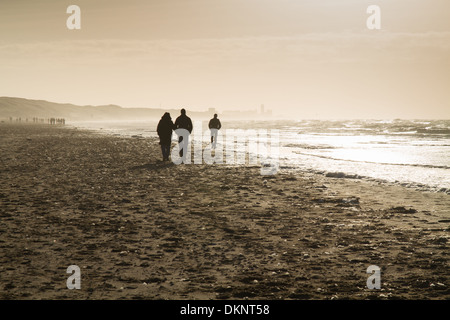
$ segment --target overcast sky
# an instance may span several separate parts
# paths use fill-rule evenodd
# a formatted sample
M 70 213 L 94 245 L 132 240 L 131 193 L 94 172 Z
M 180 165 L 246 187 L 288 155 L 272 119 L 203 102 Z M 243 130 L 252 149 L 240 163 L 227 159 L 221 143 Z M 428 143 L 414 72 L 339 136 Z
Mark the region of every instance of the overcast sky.
M 300 118 L 450 118 L 450 0 L 156 0 L 39 0 L 0 0 L 0 96 L 11 96 L 87 105 L 116 104 L 126 107 L 147 107 L 184 108 L 201 111 L 213 106 L 220 111 L 228 109 L 243 110 L 256 109 L 262 104 L 275 113 Z M 66 27 L 67 7 L 76 3 L 81 9 L 81 30 L 70 30 Z M 381 7 L 381 30 L 370 30 L 366 27 L 367 7 L 374 4 Z

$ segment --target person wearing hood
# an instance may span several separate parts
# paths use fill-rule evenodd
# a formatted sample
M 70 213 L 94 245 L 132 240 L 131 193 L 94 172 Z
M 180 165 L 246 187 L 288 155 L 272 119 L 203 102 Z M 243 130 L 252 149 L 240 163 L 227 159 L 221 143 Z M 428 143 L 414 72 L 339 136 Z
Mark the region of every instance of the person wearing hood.
M 169 161 L 170 150 L 171 146 L 172 138 L 172 130 L 174 129 L 174 125 L 171 118 L 170 113 L 166 112 L 162 117 L 158 124 L 157 129 L 157 133 L 160 139 L 161 150 L 162 150 L 163 161 Z

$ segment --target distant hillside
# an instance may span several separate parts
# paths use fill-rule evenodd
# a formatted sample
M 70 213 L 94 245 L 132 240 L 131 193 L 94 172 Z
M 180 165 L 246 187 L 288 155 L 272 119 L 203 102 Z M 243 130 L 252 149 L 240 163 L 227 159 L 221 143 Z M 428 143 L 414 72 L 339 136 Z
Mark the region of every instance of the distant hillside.
M 21 98 L 9 97 L 0 97 L 0 119 L 16 118 L 31 119 L 35 117 L 42 118 L 64 118 L 69 121 L 91 121 L 114 120 L 135 120 L 158 119 L 162 116 L 164 112 L 170 112 L 173 118 L 179 115 L 179 109 L 163 110 L 165 109 L 137 108 L 125 108 L 115 105 L 91 106 L 81 106 L 70 104 L 65 104 L 57 103 L 41 100 L 33 100 Z M 189 114 L 201 118 L 209 118 L 212 116 L 211 112 L 192 112 L 188 111 Z

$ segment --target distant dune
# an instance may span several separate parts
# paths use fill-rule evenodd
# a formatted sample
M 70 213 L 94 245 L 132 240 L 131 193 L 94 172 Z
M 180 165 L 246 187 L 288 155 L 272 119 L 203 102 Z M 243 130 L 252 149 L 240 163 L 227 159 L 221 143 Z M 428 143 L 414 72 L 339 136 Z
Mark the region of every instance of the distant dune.
M 0 119 L 18 118 L 27 119 L 32 119 L 33 117 L 44 118 L 64 118 L 70 121 L 93 121 L 116 120 L 132 120 L 155 119 L 159 119 L 164 112 L 170 112 L 173 117 L 179 114 L 179 109 L 174 109 L 168 110 L 156 108 L 125 108 L 115 105 L 89 106 L 80 106 L 72 104 L 67 104 L 51 102 L 43 100 L 34 100 L 12 97 L 0 97 Z M 212 116 L 211 112 L 188 112 L 193 116 L 201 118 L 208 118 Z

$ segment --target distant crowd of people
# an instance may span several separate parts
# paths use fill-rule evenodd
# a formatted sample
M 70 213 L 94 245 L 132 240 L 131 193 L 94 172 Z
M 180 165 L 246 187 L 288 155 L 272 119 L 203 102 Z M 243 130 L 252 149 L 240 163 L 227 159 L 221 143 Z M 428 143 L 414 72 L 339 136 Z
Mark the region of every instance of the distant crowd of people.
M 60 125 L 65 125 L 65 119 L 63 118 L 45 118 L 33 117 L 31 120 L 32 123 L 45 123 L 53 125 L 59 124 Z M 13 117 L 9 117 L 9 121 L 12 122 L 20 123 L 24 122 L 28 124 L 29 120 L 28 118 L 23 119 L 20 117 L 18 117 L 14 119 Z
M 65 119 L 63 118 L 50 118 L 49 120 L 49 124 L 60 124 L 64 125 L 65 123 Z
M 183 108 L 180 115 L 176 119 L 174 124 L 169 112 L 165 112 L 157 126 L 157 133 L 160 139 L 161 150 L 162 150 L 163 161 L 169 161 L 170 151 L 172 139 L 172 131 L 179 129 L 184 129 L 186 134 L 178 136 L 179 150 L 179 156 L 184 159 L 183 151 L 187 149 L 189 142 L 189 135 L 192 133 L 193 127 L 191 119 L 186 114 L 186 110 Z M 209 128 L 211 131 L 211 140 L 212 148 L 215 148 L 217 139 L 218 131 L 222 125 L 216 113 L 214 116 L 209 122 Z

